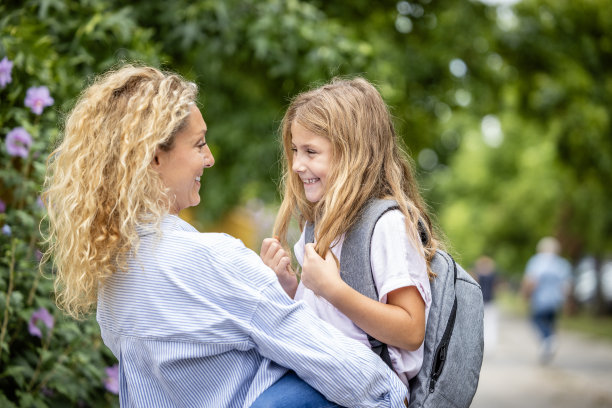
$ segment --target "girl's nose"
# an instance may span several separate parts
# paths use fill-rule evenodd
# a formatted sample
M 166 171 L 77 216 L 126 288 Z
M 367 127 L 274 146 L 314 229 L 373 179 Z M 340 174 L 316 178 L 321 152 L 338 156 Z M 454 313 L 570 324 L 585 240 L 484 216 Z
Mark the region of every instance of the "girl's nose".
M 204 166 L 208 168 L 212 167 L 214 165 L 215 161 L 211 151 L 210 150 L 210 149 L 207 144 L 205 147 L 204 156 Z
M 299 161 L 298 155 L 293 155 L 292 171 L 297 173 L 302 172 L 305 170 L 304 166 L 301 161 L 300 159 Z

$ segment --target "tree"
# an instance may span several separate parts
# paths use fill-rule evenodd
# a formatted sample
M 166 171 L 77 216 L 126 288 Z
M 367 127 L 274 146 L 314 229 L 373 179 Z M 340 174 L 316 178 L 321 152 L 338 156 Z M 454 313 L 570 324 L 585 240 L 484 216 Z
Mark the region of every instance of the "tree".
M 0 92 L 0 249 L 0 406 L 5 407 L 28 406 L 115 406 L 119 404 L 113 393 L 117 393 L 116 372 L 112 367 L 115 359 L 101 341 L 98 326 L 94 318 L 80 322 L 64 318 L 53 302 L 52 270 L 47 264 L 42 277 L 38 267 L 42 249 L 39 228 L 45 229 L 41 219 L 44 214 L 43 204 L 39 196 L 45 171 L 45 161 L 60 133 L 58 123 L 71 106 L 87 79 L 115 64 L 117 58 L 135 58 L 157 65 L 161 56 L 159 48 L 149 43 L 151 31 L 138 26 L 130 14 L 130 8 L 118 8 L 109 12 L 105 1 L 73 2 L 43 2 L 29 1 L 19 6 L 2 3 L 0 7 L 0 58 L 3 62 Z
M 472 109 L 464 116 L 451 121 L 449 131 L 465 131 L 466 136 L 447 171 L 436 176 L 445 201 L 452 203 L 441 216 L 451 226 L 453 242 L 465 242 L 460 250 L 472 257 L 482 250 L 493 253 L 507 270 L 520 273 L 537 240 L 544 235 L 554 234 L 561 240 L 565 254 L 574 261 L 588 253 L 602 259 L 612 252 L 612 215 L 607 207 L 612 197 L 608 186 L 612 168 L 611 105 L 609 86 L 612 77 L 609 69 L 612 49 L 608 21 L 611 13 L 602 1 L 523 1 L 511 9 L 500 9 L 497 13 L 497 25 L 490 48 L 490 60 L 498 67 L 496 74 L 484 78 L 480 86 L 499 96 L 487 111 Z M 483 113 L 495 115 L 503 131 L 503 142 L 494 148 L 482 141 Z

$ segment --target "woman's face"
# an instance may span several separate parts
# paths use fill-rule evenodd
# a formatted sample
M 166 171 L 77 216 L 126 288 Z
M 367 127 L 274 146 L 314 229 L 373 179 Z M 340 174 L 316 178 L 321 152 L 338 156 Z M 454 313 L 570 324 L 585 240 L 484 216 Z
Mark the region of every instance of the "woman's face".
M 327 138 L 316 134 L 306 129 L 294 121 L 291 126 L 292 146 L 293 155 L 292 170 L 299 176 L 302 181 L 305 193 L 306 199 L 311 202 L 318 202 L 324 195 L 326 189 L 330 167 L 332 152 L 332 144 Z
M 157 150 L 153 165 L 160 175 L 165 185 L 170 191 L 170 197 L 172 201 L 170 208 L 171 214 L 177 214 L 182 209 L 199 204 L 200 200 L 199 192 L 200 186 L 200 178 L 205 168 L 214 166 L 214 159 L 205 139 L 207 127 L 200 111 L 195 104 L 190 106 L 190 113 L 185 127 L 175 135 L 173 146 L 170 151 Z

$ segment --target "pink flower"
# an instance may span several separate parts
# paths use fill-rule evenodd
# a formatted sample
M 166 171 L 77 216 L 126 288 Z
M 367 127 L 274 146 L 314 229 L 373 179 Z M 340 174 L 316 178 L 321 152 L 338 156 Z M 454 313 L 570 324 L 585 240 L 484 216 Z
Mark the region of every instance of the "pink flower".
M 24 102 L 25 106 L 30 107 L 33 113 L 40 115 L 45 107 L 53 105 L 54 99 L 50 96 L 49 89 L 45 86 L 41 86 L 39 87 L 32 87 L 27 90 L 26 97 Z
M 54 319 L 47 309 L 42 307 L 33 313 L 31 317 L 28 325 L 28 329 L 30 334 L 37 337 L 42 338 L 42 333 L 40 329 L 37 325 L 38 321 L 42 321 L 45 326 L 50 330 L 54 328 Z
M 106 367 L 105 370 L 107 377 L 104 381 L 105 388 L 110 392 L 114 394 L 119 394 L 119 369 L 117 364 L 110 367 Z
M 4 88 L 8 83 L 12 82 L 11 73 L 13 65 L 13 62 L 7 59 L 6 55 L 0 62 L 0 88 Z
M 4 201 L 0 199 L 0 213 L 4 213 L 6 210 L 6 205 Z
M 29 148 L 32 143 L 32 139 L 28 132 L 22 127 L 16 127 L 9 132 L 6 137 L 6 141 L 5 141 L 8 154 L 12 156 L 19 156 L 25 158 L 27 158 L 29 152 Z

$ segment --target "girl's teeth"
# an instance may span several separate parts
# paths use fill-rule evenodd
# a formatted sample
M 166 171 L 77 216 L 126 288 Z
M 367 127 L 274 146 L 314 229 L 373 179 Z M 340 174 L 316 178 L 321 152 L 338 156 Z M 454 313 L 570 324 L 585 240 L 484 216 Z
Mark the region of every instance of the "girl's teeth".
M 200 177 L 196 177 L 195 180 L 199 182 L 200 182 Z

